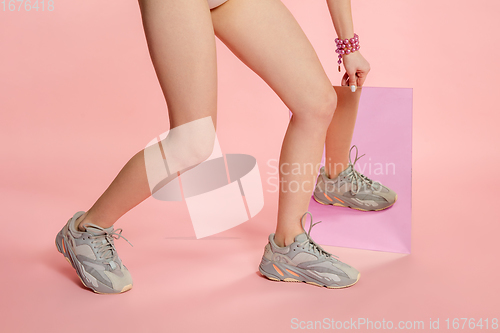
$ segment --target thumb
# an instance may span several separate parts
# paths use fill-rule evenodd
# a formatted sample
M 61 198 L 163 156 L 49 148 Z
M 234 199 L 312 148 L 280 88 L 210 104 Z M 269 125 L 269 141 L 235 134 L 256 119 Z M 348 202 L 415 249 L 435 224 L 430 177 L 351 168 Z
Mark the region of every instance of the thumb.
M 354 73 L 348 73 L 349 77 L 348 84 L 350 87 L 352 92 L 355 92 L 357 87 L 357 79 L 355 71 Z

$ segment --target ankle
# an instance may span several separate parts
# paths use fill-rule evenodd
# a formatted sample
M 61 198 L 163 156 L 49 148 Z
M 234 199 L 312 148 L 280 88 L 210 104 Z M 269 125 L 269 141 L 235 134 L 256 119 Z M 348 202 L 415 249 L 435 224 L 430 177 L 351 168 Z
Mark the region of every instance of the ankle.
M 88 212 L 86 212 L 83 214 L 78 218 L 77 219 L 75 223 L 75 229 L 79 231 L 85 231 L 84 224 L 83 225 L 84 220 L 87 224 L 89 222 L 88 219 L 86 219 Z
M 338 176 L 340 173 L 341 172 L 335 173 L 333 173 L 327 172 L 326 175 L 328 178 L 328 179 L 333 180 L 335 180 Z
M 347 169 L 349 165 L 348 163 L 335 163 L 335 165 L 333 168 L 330 166 L 325 170 L 326 176 L 331 180 L 335 180 L 339 175 L 339 174 Z
M 280 247 L 286 247 L 295 242 L 295 237 L 305 231 L 301 230 L 299 231 L 285 233 L 287 234 L 283 233 L 276 232 L 274 239 L 275 244 Z

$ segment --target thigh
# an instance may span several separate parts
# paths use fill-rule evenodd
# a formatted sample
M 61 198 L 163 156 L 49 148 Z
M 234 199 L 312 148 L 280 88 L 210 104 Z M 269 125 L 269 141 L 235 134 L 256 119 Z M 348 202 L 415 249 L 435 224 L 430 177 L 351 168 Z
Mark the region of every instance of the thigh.
M 211 11 L 213 24 L 216 36 L 243 62 L 261 77 L 278 95 L 283 101 L 294 113 L 306 113 L 315 105 L 323 101 L 331 101 L 332 97 L 336 98 L 335 92 L 311 44 L 295 19 L 283 3 L 279 0 L 230 0 Z
M 206 0 L 139 0 L 143 23 L 150 55 L 163 92 L 167 103 L 171 128 L 201 118 L 212 116 L 215 127 L 216 116 L 217 79 L 215 38 L 209 6 Z

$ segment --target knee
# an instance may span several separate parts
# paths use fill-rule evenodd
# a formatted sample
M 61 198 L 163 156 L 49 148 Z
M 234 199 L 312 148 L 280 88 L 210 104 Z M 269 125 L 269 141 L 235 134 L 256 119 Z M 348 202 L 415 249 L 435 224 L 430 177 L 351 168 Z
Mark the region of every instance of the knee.
M 330 123 L 334 114 L 335 110 L 337 106 L 337 94 L 332 86 L 331 89 L 327 89 L 321 93 L 315 94 L 301 109 L 294 113 L 297 119 L 298 119 L 319 124 L 324 124 L 327 128 Z
M 190 135 L 177 135 L 169 137 L 164 141 L 162 142 L 165 158 L 170 171 L 175 172 L 200 164 L 209 158 L 213 151 L 215 143 L 215 132 L 202 133 L 198 132 L 192 133 L 184 133 Z
M 213 151 L 215 143 L 215 133 L 211 133 L 200 137 L 186 145 L 187 150 L 187 154 L 192 165 L 198 164 L 203 162 L 209 158 Z
M 331 89 L 329 89 L 323 93 L 317 98 L 316 103 L 313 110 L 314 114 L 314 118 L 318 119 L 318 120 L 327 122 L 329 124 L 334 114 L 335 110 L 337 106 L 337 95 L 332 86 Z

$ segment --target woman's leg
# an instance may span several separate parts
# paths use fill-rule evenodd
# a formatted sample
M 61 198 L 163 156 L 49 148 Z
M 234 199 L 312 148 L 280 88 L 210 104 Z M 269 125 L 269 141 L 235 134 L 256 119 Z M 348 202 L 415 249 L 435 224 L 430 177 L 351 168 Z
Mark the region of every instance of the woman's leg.
M 171 129 L 198 119 L 211 116 L 215 128 L 216 118 L 217 79 L 215 38 L 207 0 L 139 0 L 145 33 L 151 58 L 167 103 Z M 151 195 L 145 168 L 144 150 L 141 150 L 130 159 L 103 194 L 86 213 L 77 220 L 80 225 L 92 223 L 105 228 L 112 226 L 120 217 Z
M 337 108 L 334 115 L 327 132 L 326 140 L 325 169 L 327 176 L 332 179 L 336 178 L 338 174 L 347 168 L 349 160 L 349 153 L 356 120 L 360 97 L 362 89 L 358 88 L 354 94 L 349 87 L 335 87 L 338 98 Z
M 293 113 L 282 147 L 280 159 L 280 187 L 278 217 L 275 241 L 279 246 L 288 245 L 294 241 L 294 237 L 303 232 L 300 222 L 302 215 L 307 211 L 317 172 L 317 168 L 320 162 L 327 130 L 337 103 L 336 94 L 311 44 L 294 18 L 285 6 L 278 0 L 230 0 L 223 5 L 212 10 L 212 19 L 216 35 L 247 65 L 267 82 Z M 289 173 L 294 168 L 293 163 L 298 163 L 302 169 L 299 175 Z

